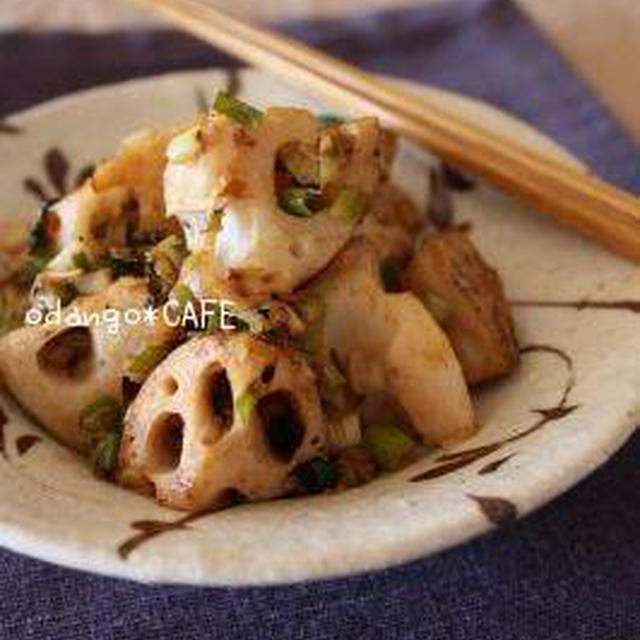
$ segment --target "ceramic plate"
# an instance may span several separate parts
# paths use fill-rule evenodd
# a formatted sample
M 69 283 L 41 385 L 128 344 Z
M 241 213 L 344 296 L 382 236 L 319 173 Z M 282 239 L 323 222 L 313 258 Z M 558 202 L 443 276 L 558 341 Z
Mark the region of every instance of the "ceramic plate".
M 476 397 L 481 431 L 471 440 L 449 451 L 435 450 L 411 467 L 344 494 L 285 500 L 239 507 L 197 519 L 164 509 L 147 499 L 95 479 L 83 461 L 48 438 L 7 396 L 0 396 L 4 415 L 0 453 L 0 543 L 7 548 L 68 566 L 137 580 L 226 585 L 277 583 L 338 575 L 383 567 L 436 552 L 521 517 L 566 490 L 606 460 L 630 436 L 638 419 L 640 271 L 490 188 L 481 185 L 475 191 L 455 195 L 456 221 L 471 223 L 474 242 L 502 274 L 513 309 L 523 353 L 521 368 L 511 378 L 482 390 Z M 112 153 L 120 139 L 135 129 L 189 119 L 214 90 L 232 85 L 256 104 L 305 104 L 321 112 L 336 111 L 254 71 L 233 74 L 209 71 L 169 75 L 119 84 L 66 97 L 9 118 L 0 127 L 0 223 L 36 210 L 38 196 L 53 197 L 72 186 L 88 165 Z M 529 128 L 488 106 L 430 89 L 427 98 L 574 163 L 562 150 Z M 406 143 L 396 166 L 396 178 L 422 207 L 428 196 L 428 173 L 436 160 Z

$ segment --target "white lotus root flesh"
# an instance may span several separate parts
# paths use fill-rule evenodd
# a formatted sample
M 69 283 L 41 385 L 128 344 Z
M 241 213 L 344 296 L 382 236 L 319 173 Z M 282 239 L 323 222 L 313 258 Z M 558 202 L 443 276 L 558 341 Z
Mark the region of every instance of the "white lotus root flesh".
M 391 396 L 404 410 L 413 428 L 426 443 L 447 444 L 470 436 L 476 429 L 472 405 L 462 371 L 446 336 L 419 300 L 411 293 L 388 293 L 384 291 L 379 275 L 377 254 L 369 243 L 361 239 L 354 242 L 342 252 L 311 291 L 311 295 L 320 299 L 319 328 L 321 357 L 325 362 L 333 357 L 337 360 L 353 391 L 363 396 L 385 393 Z
M 150 376 L 127 412 L 119 460 L 119 482 L 140 491 L 154 494 L 158 501 L 170 507 L 194 511 L 224 506 L 229 494 L 239 494 L 246 500 L 268 499 L 288 493 L 294 486 L 292 472 L 297 465 L 321 453 L 325 446 L 324 422 L 312 372 L 302 354 L 269 344 L 245 333 L 231 335 L 220 333 L 190 340 L 174 351 Z
M 213 114 L 193 129 L 193 152 L 169 160 L 165 174 L 165 202 L 168 216 L 177 216 L 183 226 L 189 250 L 195 254 L 206 252 L 212 256 L 207 262 L 213 269 L 215 276 L 240 295 L 252 296 L 291 291 L 322 269 L 344 245 L 353 233 L 358 221 L 344 214 L 344 201 L 338 197 L 324 209 L 309 217 L 299 217 L 285 213 L 279 206 L 274 174 L 279 150 L 289 143 L 298 143 L 317 148 L 322 139 L 318 122 L 309 111 L 291 108 L 270 108 L 265 113 L 259 126 L 254 130 L 235 123 L 227 115 Z M 365 198 L 370 198 L 381 179 L 384 169 L 381 148 L 386 139 L 375 119 L 367 118 L 342 125 L 339 133 L 348 143 L 349 148 L 342 167 L 334 176 L 337 182 L 335 192 L 342 188 L 354 189 Z
M 87 442 L 81 427 L 81 415 L 84 409 L 101 397 L 108 396 L 119 402 L 122 397 L 122 380 L 130 360 L 151 344 L 164 344 L 172 340 L 174 330 L 161 322 L 151 325 L 144 323 L 122 324 L 116 333 L 104 322 L 87 326 L 71 326 L 70 314 L 76 309 L 81 313 L 102 313 L 108 308 L 113 312 L 131 310 L 142 312 L 149 295 L 144 280 L 126 277 L 119 280 L 101 294 L 78 298 L 71 307 L 62 311 L 60 324 L 28 326 L 14 330 L 0 340 L 0 372 L 8 389 L 58 440 L 77 450 L 86 450 Z

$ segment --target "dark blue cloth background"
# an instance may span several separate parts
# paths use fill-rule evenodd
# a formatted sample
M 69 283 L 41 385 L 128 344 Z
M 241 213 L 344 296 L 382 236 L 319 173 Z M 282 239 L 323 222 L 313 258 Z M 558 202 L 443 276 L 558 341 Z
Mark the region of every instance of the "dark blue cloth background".
M 266 589 L 198 589 L 183 587 L 151 587 L 79 573 L 0 551 L 0 638 L 15 639 L 123 640 L 216 638 L 343 640 L 369 639 L 524 640 L 640 640 L 640 437 L 636 437 L 601 470 L 551 505 L 511 527 L 442 554 L 393 569 L 345 579 Z M 611 180 L 640 193 L 640 150 L 539 33 L 506 0 L 463 0 L 422 9 L 373 15 L 349 21 L 286 25 L 288 32 L 368 68 L 458 90 L 505 107 L 553 135 Z M 93 36 L 63 33 L 47 35 L 0 34 L 0 115 L 54 95 L 103 82 L 174 69 L 212 66 L 231 61 L 186 36 L 165 31 L 122 33 Z

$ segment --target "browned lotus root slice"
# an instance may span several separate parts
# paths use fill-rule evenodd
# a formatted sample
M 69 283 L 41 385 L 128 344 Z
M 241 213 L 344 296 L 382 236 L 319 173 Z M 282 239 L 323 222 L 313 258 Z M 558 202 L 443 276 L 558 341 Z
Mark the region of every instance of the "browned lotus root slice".
M 299 464 L 323 450 L 325 439 L 324 423 L 312 371 L 301 354 L 266 343 L 246 333 L 238 334 L 216 334 L 194 339 L 175 350 L 150 376 L 127 412 L 119 460 L 119 481 L 128 486 L 155 494 L 158 502 L 178 509 L 199 510 L 217 506 L 231 490 L 250 500 L 273 498 L 287 493 L 292 487 L 291 471 Z
M 93 263 L 110 249 L 123 248 L 135 240 L 146 240 L 164 235 L 172 229 L 173 223 L 166 218 L 163 197 L 163 175 L 166 163 L 165 149 L 175 130 L 159 133 L 150 130 L 145 130 L 132 135 L 124 141 L 114 156 L 97 167 L 95 174 L 77 189 L 46 210 L 50 238 L 57 252 L 46 268 L 50 271 L 66 271 L 73 268 L 79 256 Z
M 142 309 L 148 298 L 146 283 L 140 279 L 122 278 L 101 294 L 78 298 L 71 309 L 63 310 L 61 324 L 27 326 L 13 331 L 0 339 L 0 372 L 6 385 L 19 402 L 49 431 L 62 442 L 78 450 L 85 450 L 87 446 L 86 434 L 81 431 L 80 417 L 84 409 L 100 398 L 108 396 L 120 402 L 122 390 L 122 379 L 130 358 L 138 354 L 150 345 L 161 344 L 171 340 L 174 330 L 161 323 L 149 325 L 143 323 L 120 326 L 118 331 L 113 330 L 114 325 L 96 323 L 89 326 L 69 326 L 71 312 L 99 314 L 108 308 L 113 312 L 130 309 Z
M 92 186 L 98 194 L 117 188 L 125 189 L 128 197 L 135 205 L 138 227 L 134 230 L 141 233 L 157 233 L 166 223 L 164 212 L 163 176 L 166 164 L 165 152 L 170 139 L 178 132 L 177 128 L 160 132 L 147 129 L 135 133 L 126 138 L 112 158 L 98 166 L 91 182 Z
M 353 234 L 384 171 L 382 156 L 386 154 L 386 137 L 374 118 L 362 118 L 320 133 L 315 116 L 301 108 L 276 108 L 267 109 L 257 130 L 250 131 L 225 115 L 213 114 L 194 129 L 191 136 L 194 152 L 170 157 L 165 174 L 164 190 L 167 215 L 176 217 L 183 226 L 189 250 L 196 253 L 203 250 L 210 255 L 207 266 L 203 262 L 197 267 L 212 273 L 238 295 L 264 297 L 274 292 L 289 292 L 323 268 Z M 327 162 L 318 161 L 330 170 L 319 169 L 318 182 L 322 190 L 331 196 L 323 209 L 310 216 L 289 215 L 280 206 L 274 173 L 280 151 L 289 144 L 323 148 L 323 140 L 329 148 L 319 153 Z M 180 136 L 170 145 L 180 147 L 186 137 Z M 209 278 L 205 275 L 199 279 L 205 284 Z M 363 212 L 357 202 L 366 203 Z
M 440 233 L 427 235 L 415 255 L 407 271 L 407 284 L 412 291 L 427 303 L 442 300 L 440 322 L 450 340 L 469 383 L 475 384 L 509 373 L 518 363 L 519 353 L 510 311 L 498 273 L 485 262 L 473 245 L 466 232 L 457 228 Z

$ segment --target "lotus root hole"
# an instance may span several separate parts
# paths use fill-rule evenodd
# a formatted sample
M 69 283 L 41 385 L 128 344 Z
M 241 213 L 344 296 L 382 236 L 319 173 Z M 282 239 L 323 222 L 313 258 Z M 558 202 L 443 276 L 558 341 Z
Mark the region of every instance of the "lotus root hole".
M 264 396 L 258 401 L 256 410 L 260 418 L 266 443 L 269 449 L 276 458 L 283 462 L 289 463 L 304 440 L 305 430 L 298 408 L 296 399 L 290 392 L 280 390 Z
M 207 391 L 210 404 L 217 422 L 226 430 L 231 428 L 234 419 L 233 398 L 232 388 L 225 369 L 217 367 L 210 375 L 207 385 Z
M 177 413 L 168 413 L 160 416 L 152 427 L 148 440 L 147 451 L 149 472 L 164 472 L 176 469 L 179 465 L 182 454 L 184 431 L 184 421 L 181 415 Z
M 264 385 L 268 384 L 274 379 L 275 373 L 275 364 L 268 364 L 263 370 L 261 374 L 261 380 Z
M 84 378 L 90 371 L 93 360 L 93 339 L 88 327 L 73 327 L 60 332 L 45 343 L 37 353 L 37 362 L 41 369 L 51 374 L 72 379 Z
M 167 395 L 174 395 L 178 390 L 179 386 L 177 380 L 173 377 L 167 377 L 163 383 L 163 389 Z

